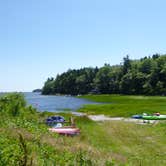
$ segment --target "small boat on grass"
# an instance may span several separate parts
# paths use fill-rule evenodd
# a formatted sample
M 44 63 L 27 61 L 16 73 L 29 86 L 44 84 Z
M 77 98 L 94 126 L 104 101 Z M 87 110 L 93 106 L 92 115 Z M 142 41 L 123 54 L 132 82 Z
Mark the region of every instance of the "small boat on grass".
M 148 113 L 144 113 L 141 115 L 133 115 L 132 118 L 137 119 L 150 120 L 166 120 L 166 115 L 160 115 L 160 113 L 155 113 L 151 115 L 146 114 Z
M 53 123 L 51 122 L 52 125 L 50 125 L 50 122 L 49 125 L 50 126 L 52 126 L 52 128 L 47 129 L 52 132 L 54 132 L 58 134 L 63 135 L 72 136 L 80 134 L 80 129 L 76 127 L 74 120 L 71 116 L 70 119 L 68 122 L 63 118 L 59 118 L 59 115 L 58 117 L 58 122 L 57 120 L 57 116 L 56 119 L 54 117 L 54 121 Z M 68 126 L 63 126 L 64 124 L 65 123 L 70 123 L 70 125 Z M 60 119 L 60 122 L 59 120 Z
M 50 126 L 54 125 L 58 123 L 65 123 L 65 121 L 64 117 L 60 116 L 55 115 L 57 116 L 52 116 L 47 118 L 45 121 L 46 124 Z
M 68 135 L 72 136 L 80 134 L 80 132 L 79 128 L 74 127 L 70 126 L 72 127 L 67 126 L 65 127 L 53 128 L 49 128 L 49 131 L 57 133 L 61 135 Z
M 166 115 L 144 115 L 143 114 L 142 119 L 147 120 L 166 120 Z
M 142 116 L 144 115 L 133 115 L 132 118 L 135 119 L 142 119 Z

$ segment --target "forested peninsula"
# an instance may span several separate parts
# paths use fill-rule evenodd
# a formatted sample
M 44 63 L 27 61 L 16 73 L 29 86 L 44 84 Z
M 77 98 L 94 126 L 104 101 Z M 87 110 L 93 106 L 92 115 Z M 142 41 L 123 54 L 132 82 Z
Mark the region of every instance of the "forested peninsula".
M 66 72 L 57 75 L 56 78 L 48 78 L 44 85 L 42 90 L 42 94 L 66 94 L 75 95 L 92 93 L 111 94 L 121 94 L 138 95 L 142 94 L 143 95 L 166 95 L 166 55 L 154 54 L 154 55 L 147 57 L 142 58 L 138 60 L 131 60 L 128 55 L 123 58 L 123 63 L 117 65 L 111 66 L 110 64 L 106 64 L 100 68 L 96 67 L 96 68 L 89 67 L 78 69 L 70 69 Z

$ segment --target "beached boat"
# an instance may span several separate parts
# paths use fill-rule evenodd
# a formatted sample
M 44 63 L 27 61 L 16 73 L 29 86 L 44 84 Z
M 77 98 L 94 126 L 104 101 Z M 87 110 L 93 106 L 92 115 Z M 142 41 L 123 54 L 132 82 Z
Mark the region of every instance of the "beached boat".
M 142 119 L 147 120 L 166 120 L 166 115 L 144 115 L 143 114 Z
M 135 119 L 142 119 L 142 115 L 133 115 L 132 118 Z
M 58 128 L 49 128 L 49 131 L 57 133 L 63 135 L 78 135 L 80 132 L 79 128 L 73 127 L 60 127 Z
M 52 117 L 48 117 L 45 121 L 46 124 L 50 126 L 52 126 L 58 123 L 65 123 L 65 121 L 64 117 L 60 116 L 50 116 Z

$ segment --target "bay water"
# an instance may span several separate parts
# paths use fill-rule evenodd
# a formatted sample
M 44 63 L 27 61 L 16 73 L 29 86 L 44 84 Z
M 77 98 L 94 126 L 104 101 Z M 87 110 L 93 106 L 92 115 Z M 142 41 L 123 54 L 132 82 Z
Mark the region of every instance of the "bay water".
M 71 96 L 65 96 L 57 95 L 59 96 L 53 95 L 42 95 L 39 93 L 25 92 L 24 95 L 26 100 L 28 104 L 33 106 L 34 107 L 39 111 L 57 112 L 62 111 L 75 111 L 83 106 L 83 105 L 88 104 L 99 104 L 94 102 L 93 102 L 83 99 L 78 98 Z

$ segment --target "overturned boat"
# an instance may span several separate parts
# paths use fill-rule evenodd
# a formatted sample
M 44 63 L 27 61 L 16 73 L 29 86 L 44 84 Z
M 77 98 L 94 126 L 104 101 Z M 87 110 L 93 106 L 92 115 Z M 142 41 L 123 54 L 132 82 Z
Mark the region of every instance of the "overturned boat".
M 142 119 L 142 116 L 144 115 L 134 115 L 130 118 L 137 119 Z
M 72 127 L 67 126 L 65 127 L 51 128 L 49 128 L 49 131 L 54 132 L 61 135 L 71 135 L 71 136 L 80 134 L 80 129 L 75 127 L 70 126 Z

